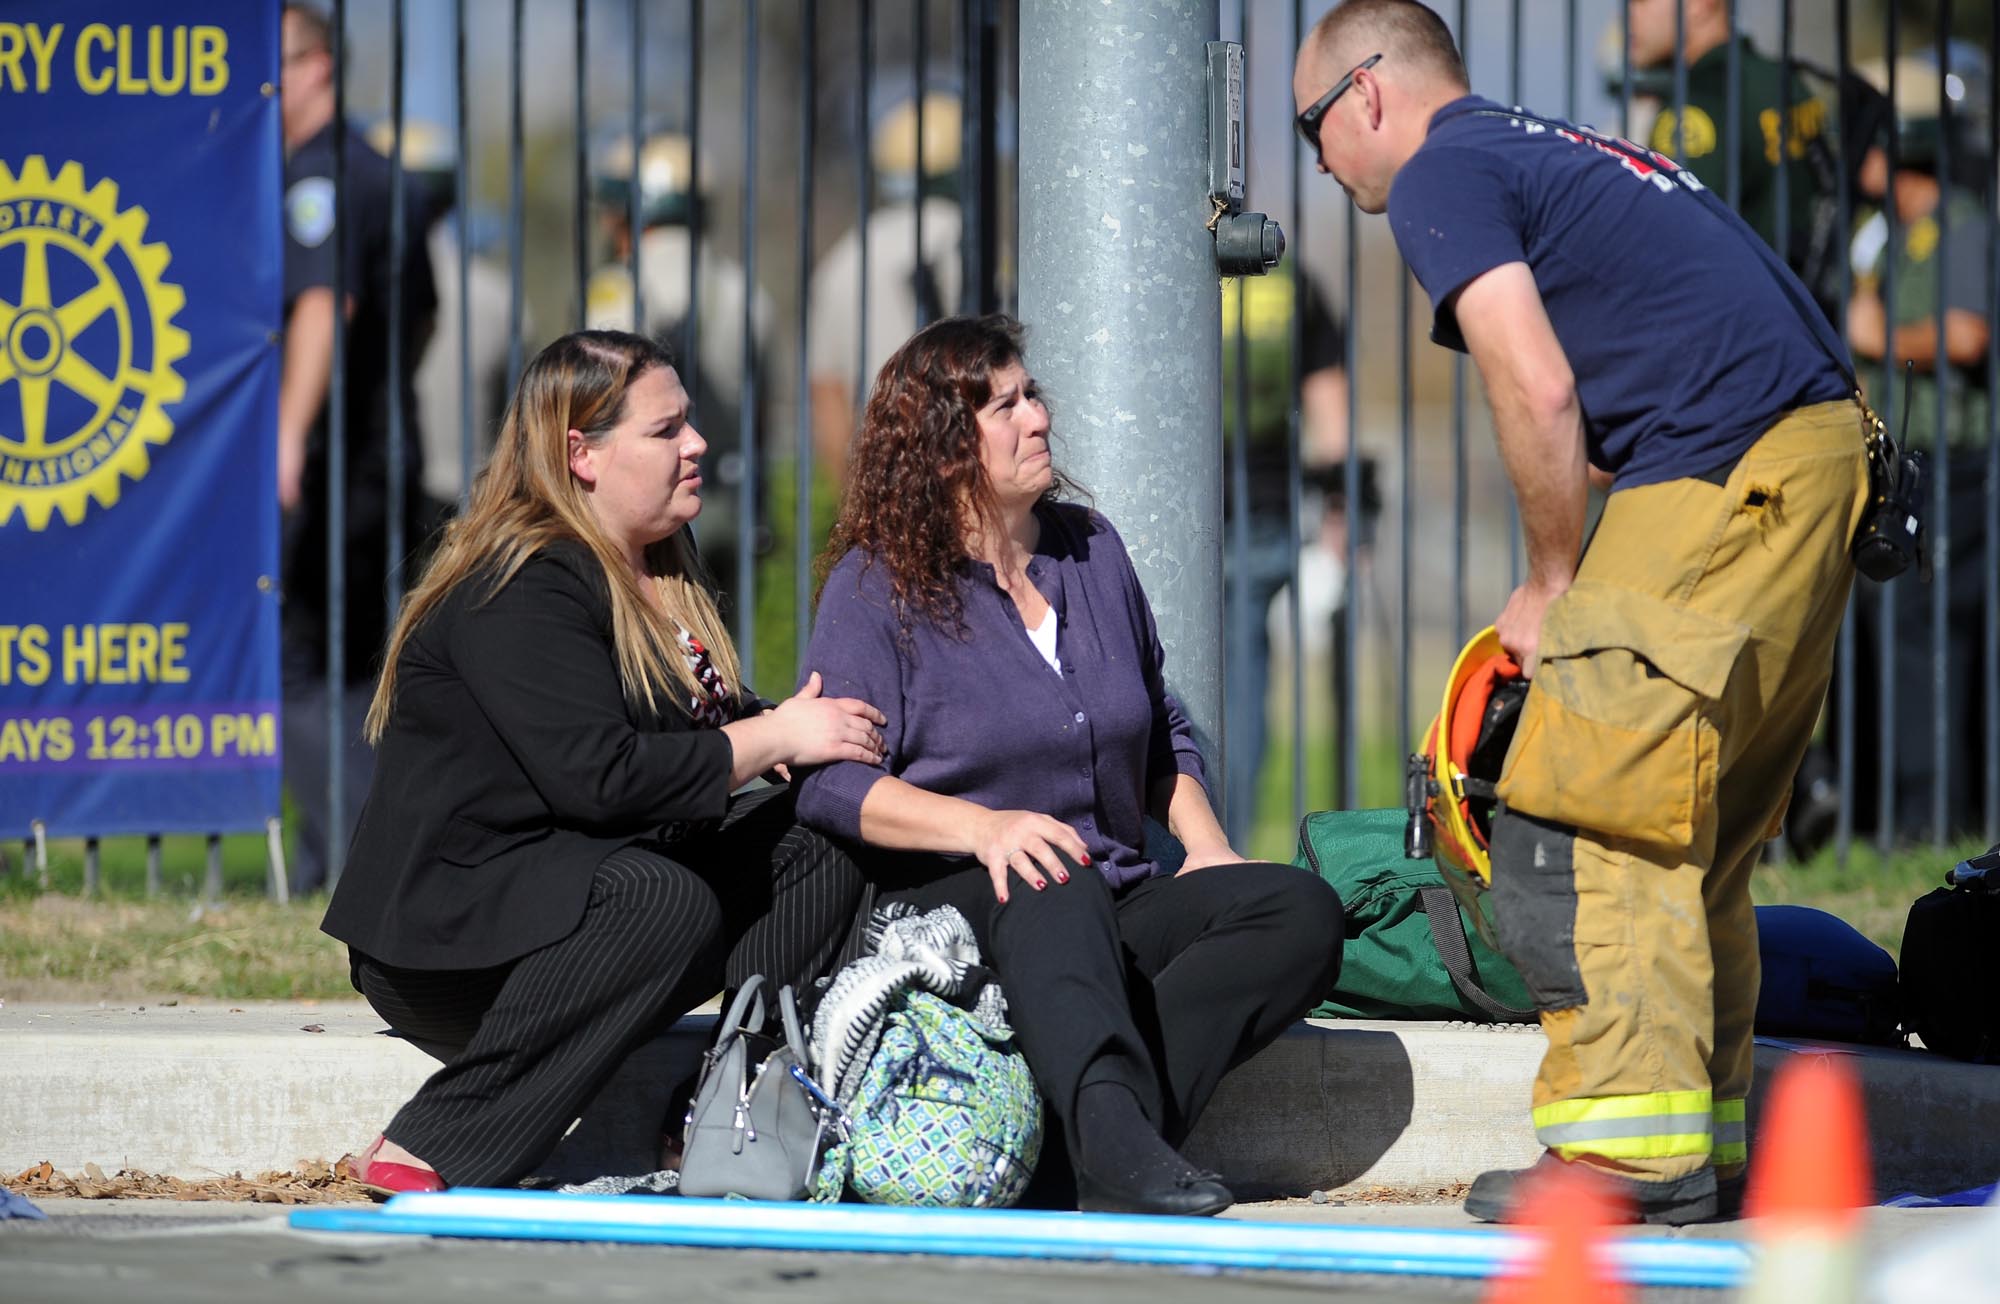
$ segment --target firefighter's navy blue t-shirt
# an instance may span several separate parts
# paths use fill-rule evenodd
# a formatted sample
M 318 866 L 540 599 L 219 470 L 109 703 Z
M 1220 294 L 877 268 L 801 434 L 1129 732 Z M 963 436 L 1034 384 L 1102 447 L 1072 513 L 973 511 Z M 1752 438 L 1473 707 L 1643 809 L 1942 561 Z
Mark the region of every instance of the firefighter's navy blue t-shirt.
M 1848 355 L 1802 288 L 1755 234 L 1712 196 L 1697 193 L 1674 178 L 1672 164 L 1655 154 L 1638 161 L 1566 124 L 1525 121 L 1489 101 L 1469 95 L 1436 112 L 1425 142 L 1401 170 L 1390 191 L 1387 215 L 1402 254 L 1432 301 L 1436 342 L 1464 350 L 1454 313 L 1456 292 L 1487 271 L 1515 261 L 1528 264 L 1576 379 L 1592 463 L 1615 475 L 1614 489 L 1709 473 L 1734 461 L 1787 410 L 1846 396 Z M 1790 280 L 1803 314 L 1772 277 Z

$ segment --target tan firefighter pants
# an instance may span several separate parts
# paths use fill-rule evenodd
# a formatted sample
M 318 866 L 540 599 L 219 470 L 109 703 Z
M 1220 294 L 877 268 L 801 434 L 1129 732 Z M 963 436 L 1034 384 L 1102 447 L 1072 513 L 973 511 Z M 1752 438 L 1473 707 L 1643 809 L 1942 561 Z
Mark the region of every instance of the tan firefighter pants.
M 1752 1028 L 1760 971 L 1749 878 L 1763 844 L 1778 826 L 1829 682 L 1833 648 L 1852 579 L 1849 547 L 1868 498 L 1859 408 L 1843 401 L 1797 410 L 1767 431 L 1721 483 L 1687 478 L 1613 493 L 1569 591 L 1549 607 L 1539 641 L 1539 664 L 1498 789 L 1507 809 L 1494 823 L 1492 903 L 1499 940 L 1534 992 L 1549 1045 L 1534 1088 L 1534 1121 L 1542 1143 L 1565 1157 L 1606 1159 L 1644 1179 L 1670 1180 L 1712 1163 L 1726 1176 L 1747 1161 L 1743 1111 L 1752 1076 Z

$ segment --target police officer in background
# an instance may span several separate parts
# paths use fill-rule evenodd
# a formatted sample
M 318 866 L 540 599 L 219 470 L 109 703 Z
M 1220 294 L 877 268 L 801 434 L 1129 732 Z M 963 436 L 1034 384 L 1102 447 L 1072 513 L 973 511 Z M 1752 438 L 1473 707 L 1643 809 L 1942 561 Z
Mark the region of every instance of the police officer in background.
M 918 138 L 918 105 L 915 96 L 897 101 L 875 126 L 870 144 L 874 207 L 867 222 L 866 315 L 862 317 L 862 243 L 859 225 L 844 232 L 819 260 L 810 279 L 810 380 L 816 464 L 840 484 L 859 409 L 885 360 L 923 325 L 959 310 L 962 281 L 961 242 L 963 226 L 958 173 L 962 149 L 960 100 L 953 94 L 932 90 L 923 97 L 921 157 Z M 857 356 L 860 368 L 860 393 L 856 391 Z M 921 224 L 922 250 L 916 245 Z
M 659 340 L 678 356 L 686 344 L 692 228 L 703 201 L 694 188 L 692 149 L 685 135 L 656 132 L 642 141 L 635 173 L 630 140 L 618 139 L 602 150 L 595 185 L 604 260 L 589 279 L 585 324 L 592 329 L 633 330 Z M 774 309 L 760 288 L 753 296 L 742 263 L 712 247 L 706 220 L 696 262 L 699 295 L 695 366 L 680 365 L 683 377 L 689 378 L 693 409 L 712 451 L 706 464 L 719 491 L 708 493 L 697 535 L 704 564 L 722 591 L 734 590 L 744 470 L 740 442 L 741 405 L 748 399 L 743 339 L 745 304 L 750 302 L 758 386 L 753 417 L 762 431 L 778 379 L 771 371 Z M 642 322 L 635 325 L 632 275 L 631 187 L 637 183 L 639 204 L 638 263 Z M 759 531 L 755 552 L 768 547 L 767 532 Z
M 421 238 L 411 238 L 402 267 L 392 267 L 389 254 L 390 166 L 351 126 L 336 121 L 332 28 L 319 10 L 294 0 L 282 13 L 281 120 L 285 153 L 284 351 L 278 411 L 278 494 L 281 511 L 283 769 L 299 820 L 291 861 L 294 892 L 318 891 L 328 879 L 327 842 L 330 831 L 344 849 L 368 786 L 372 756 L 359 737 L 389 622 L 387 603 L 391 567 L 402 562 L 388 553 L 390 404 L 401 404 L 406 435 L 403 446 L 405 549 L 416 546 L 420 521 L 422 448 L 410 375 L 425 343 L 436 302 L 430 262 Z M 325 674 L 332 618 L 328 577 L 328 443 L 336 311 L 345 315 L 345 502 L 340 527 L 345 565 L 344 682 L 330 685 Z M 344 828 L 330 829 L 328 696 L 343 703 Z M 389 283 L 401 276 L 405 370 L 391 376 L 387 356 Z M 345 132 L 342 186 L 347 230 L 336 229 L 334 133 Z M 335 249 L 344 259 L 344 301 L 335 302 Z
M 1628 0 L 1627 27 L 1635 92 L 1659 100 L 1662 106 L 1647 138 L 1651 148 L 1683 162 L 1708 188 L 1727 199 L 1728 159 L 1729 61 L 1733 46 L 1738 70 L 1737 111 L 1738 211 L 1759 235 L 1780 252 L 1831 315 L 1838 296 L 1837 161 L 1831 136 L 1829 108 L 1800 74 L 1761 53 L 1747 35 L 1731 30 L 1728 0 Z M 1677 6 L 1682 9 L 1687 79 L 1685 121 L 1677 114 L 1674 86 Z M 1780 242 L 1778 195 L 1780 171 L 1785 177 L 1788 228 Z
M 1897 428 L 1908 388 L 1908 444 L 1929 454 L 1937 448 L 1939 376 L 1949 376 L 1944 415 L 1945 459 L 1931 468 L 1948 486 L 1948 522 L 1930 522 L 1933 538 L 1948 528 L 1949 571 L 1932 582 L 1947 585 L 1945 642 L 1947 747 L 1943 774 L 1936 771 L 1934 748 L 1932 590 L 1909 575 L 1890 586 L 1897 718 L 1893 747 L 1876 744 L 1877 712 L 1864 709 L 1857 720 L 1857 824 L 1872 829 L 1877 765 L 1894 754 L 1896 829 L 1942 841 L 1978 830 L 1984 774 L 1983 733 L 1987 698 L 1995 689 L 1979 672 L 1986 640 L 2000 636 L 1985 624 L 1984 579 L 1996 564 L 1995 541 L 1986 537 L 1989 311 L 1991 214 L 1965 182 L 1990 173 L 1984 121 L 1989 71 L 1981 51 L 1954 41 L 1949 52 L 1956 87 L 1947 149 L 1939 109 L 1939 72 L 1933 51 L 1898 61 L 1897 154 L 1893 175 L 1881 145 L 1868 152 L 1860 184 L 1876 203 L 1896 211 L 1895 244 L 1880 210 L 1858 224 L 1853 245 L 1855 279 L 1848 320 L 1849 339 L 1865 384 L 1880 392 L 1886 366 L 1895 370 Z M 1872 591 L 1862 604 L 1862 685 L 1872 685 L 1881 636 L 1880 606 Z M 1947 828 L 1932 828 L 1933 792 L 1941 785 L 1946 793 Z M 1944 275 L 1944 336 L 1937 335 L 1940 262 Z M 1914 362 L 1914 377 L 1904 386 L 1904 363 Z M 1877 65 L 1874 78 L 1886 82 L 1886 70 Z M 1882 297 L 1893 279 L 1893 304 Z

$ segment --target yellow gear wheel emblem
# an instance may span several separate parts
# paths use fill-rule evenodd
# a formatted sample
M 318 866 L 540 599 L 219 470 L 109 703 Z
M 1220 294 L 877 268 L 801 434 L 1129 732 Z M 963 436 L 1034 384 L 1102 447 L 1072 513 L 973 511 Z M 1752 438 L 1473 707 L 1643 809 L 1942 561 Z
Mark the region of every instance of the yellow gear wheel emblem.
M 189 353 L 189 335 L 171 324 L 186 300 L 181 289 L 162 280 L 170 255 L 164 244 L 144 244 L 148 215 L 142 207 L 118 211 L 118 186 L 107 178 L 86 189 L 81 164 L 67 161 L 52 177 L 44 157 L 31 154 L 16 173 L 0 160 L 0 527 L 19 513 L 30 530 L 44 530 L 57 510 L 69 525 L 81 523 L 91 499 L 107 509 L 118 501 L 122 477 L 142 478 L 150 467 L 148 444 L 165 444 L 174 431 L 164 409 L 184 396 L 185 384 L 173 366 Z

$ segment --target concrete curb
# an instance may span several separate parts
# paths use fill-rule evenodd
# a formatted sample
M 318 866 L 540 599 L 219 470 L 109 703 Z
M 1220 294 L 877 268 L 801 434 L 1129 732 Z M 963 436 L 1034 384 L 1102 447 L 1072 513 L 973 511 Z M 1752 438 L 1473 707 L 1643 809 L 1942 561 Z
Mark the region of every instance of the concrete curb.
M 290 1167 L 303 1159 L 331 1159 L 365 1144 L 436 1065 L 425 1055 L 390 1034 L 364 1003 L 233 1008 L 205 1003 L 145 1009 L 36 1006 L 0 1009 L 0 1094 L 7 1122 L 0 1130 L 0 1168 L 12 1174 L 45 1160 L 68 1172 L 91 1162 L 189 1178 Z M 1527 1118 L 1528 1095 L 1544 1043 L 1535 1028 L 1358 1021 L 1303 1024 L 1226 1079 L 1187 1149 L 1192 1159 L 1226 1173 L 1246 1196 L 1304 1193 L 1356 1184 L 1419 1188 L 1468 1181 L 1484 1169 L 1525 1165 L 1538 1153 Z M 1759 1045 L 1760 1087 L 1784 1058 L 1823 1050 L 1852 1056 L 1863 1077 L 1880 1191 L 1946 1192 L 1979 1185 L 2000 1176 L 2000 1132 L 1986 1125 L 2000 1101 L 2000 1069 L 1966 1065 L 1924 1052 L 1766 1042 Z M 648 1168 L 671 1084 L 693 1071 L 709 1022 L 699 1016 L 636 1054 L 544 1168 L 544 1175 L 564 1180 Z M 1754 1137 L 1761 1091 L 1750 1104 Z

